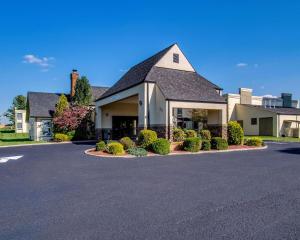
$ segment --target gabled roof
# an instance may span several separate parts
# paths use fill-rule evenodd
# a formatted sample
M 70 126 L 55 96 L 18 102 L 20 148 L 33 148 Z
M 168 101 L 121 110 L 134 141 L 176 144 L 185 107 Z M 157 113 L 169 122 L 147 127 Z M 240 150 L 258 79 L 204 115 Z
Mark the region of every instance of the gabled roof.
M 145 81 L 147 75 L 152 68 L 175 44 L 172 44 L 172 45 L 166 48 L 145 60 L 136 65 L 131 68 L 123 75 L 119 81 L 115 83 L 112 87 L 108 89 L 105 94 L 102 95 L 100 99 L 107 97 L 124 90 L 139 84 Z
M 55 93 L 35 92 L 28 92 L 29 115 L 31 117 L 39 117 L 52 118 L 55 111 L 55 108 L 59 98 L 62 93 Z M 91 86 L 92 94 L 92 105 L 94 105 L 95 100 L 99 98 L 108 88 L 106 87 L 99 87 Z M 70 100 L 70 96 L 69 94 L 65 94 L 68 99 L 69 102 Z
M 300 109 L 298 108 L 285 108 L 281 107 L 277 108 L 270 108 L 259 105 L 252 105 L 246 104 L 242 104 L 240 105 L 245 106 L 255 108 L 259 110 L 262 110 L 267 111 L 281 115 L 300 115 Z
M 47 117 L 51 118 L 52 117 L 55 110 L 55 107 L 60 95 L 62 95 L 58 93 L 54 93 L 34 92 L 28 92 L 28 96 L 29 112 L 29 116 L 32 117 Z
M 91 86 L 92 94 L 92 101 L 94 105 L 94 102 L 104 94 L 109 88 L 110 87 L 103 87 Z
M 226 102 L 225 98 L 221 96 L 216 90 L 220 90 L 218 87 L 195 72 L 191 72 L 179 70 L 171 69 L 157 67 L 153 67 L 146 79 L 146 81 L 151 82 L 155 82 L 158 86 L 167 100 L 184 101 L 207 102 L 222 103 Z
M 137 85 L 143 82 L 157 82 L 167 99 L 192 101 L 225 102 L 224 98 L 219 95 L 216 90 L 221 90 L 223 89 L 207 80 L 195 72 L 191 71 L 176 70 L 174 69 L 158 67 L 155 66 L 175 44 L 174 44 L 153 55 L 153 56 L 134 66 L 125 74 L 121 78 L 121 79 L 105 92 L 98 100 L 103 99 Z

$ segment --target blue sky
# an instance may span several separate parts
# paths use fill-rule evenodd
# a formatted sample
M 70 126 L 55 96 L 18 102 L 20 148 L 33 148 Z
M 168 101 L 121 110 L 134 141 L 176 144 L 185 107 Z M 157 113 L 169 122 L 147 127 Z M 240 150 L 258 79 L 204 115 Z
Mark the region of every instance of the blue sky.
M 296 1 L 155 1 L 71 1 L 11 1 L 1 2 L 0 29 L 0 77 L 1 81 L 0 102 L 0 113 L 4 112 L 10 105 L 14 96 L 30 91 L 69 92 L 69 73 L 74 67 L 82 74 L 88 77 L 92 85 L 103 86 L 111 86 L 131 66 L 173 43 L 177 42 L 197 71 L 213 82 L 223 87 L 225 92 L 237 92 L 238 87 L 247 87 L 254 88 L 254 93 L 258 95 L 270 94 L 278 95 L 282 92 L 292 92 L 295 98 L 300 98 L 300 3 Z

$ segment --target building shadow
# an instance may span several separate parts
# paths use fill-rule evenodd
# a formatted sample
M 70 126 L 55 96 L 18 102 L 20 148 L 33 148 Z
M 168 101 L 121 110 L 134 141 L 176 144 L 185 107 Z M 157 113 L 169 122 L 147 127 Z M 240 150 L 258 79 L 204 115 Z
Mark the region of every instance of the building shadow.
M 290 148 L 278 150 L 280 152 L 289 154 L 293 154 L 300 155 L 300 147 L 298 148 Z

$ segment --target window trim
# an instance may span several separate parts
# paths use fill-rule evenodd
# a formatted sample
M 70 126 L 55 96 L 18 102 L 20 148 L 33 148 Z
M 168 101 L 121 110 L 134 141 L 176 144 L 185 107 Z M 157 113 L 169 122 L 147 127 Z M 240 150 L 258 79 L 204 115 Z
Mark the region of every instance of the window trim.
M 177 53 L 173 53 L 173 63 L 175 63 L 179 64 L 179 54 Z

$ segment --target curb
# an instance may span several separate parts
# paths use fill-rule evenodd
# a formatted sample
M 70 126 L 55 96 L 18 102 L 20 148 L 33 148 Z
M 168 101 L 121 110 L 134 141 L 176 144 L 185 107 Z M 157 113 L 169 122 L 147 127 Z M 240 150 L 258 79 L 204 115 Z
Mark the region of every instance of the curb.
M 0 148 L 3 148 L 18 147 L 35 146 L 48 145 L 66 144 L 70 144 L 75 143 L 73 144 L 80 143 L 88 143 L 97 142 L 94 140 L 85 140 L 81 141 L 73 141 L 57 142 L 50 142 L 40 143 L 24 144 L 11 145 L 5 146 L 0 146 Z
M 193 153 L 193 152 L 174 153 L 171 153 L 167 155 L 151 154 L 152 155 L 143 156 L 146 157 L 168 156 L 193 155 L 208 154 L 221 153 L 236 152 L 249 151 L 264 150 L 268 148 L 267 144 L 266 146 L 254 148 L 242 149 L 236 149 L 224 150 L 220 150 L 202 151 Z M 105 155 L 101 156 L 92 154 L 88 151 L 95 150 L 95 148 L 91 148 L 84 151 L 85 154 L 95 157 L 112 158 L 140 158 L 132 155 L 117 156 L 111 155 Z

